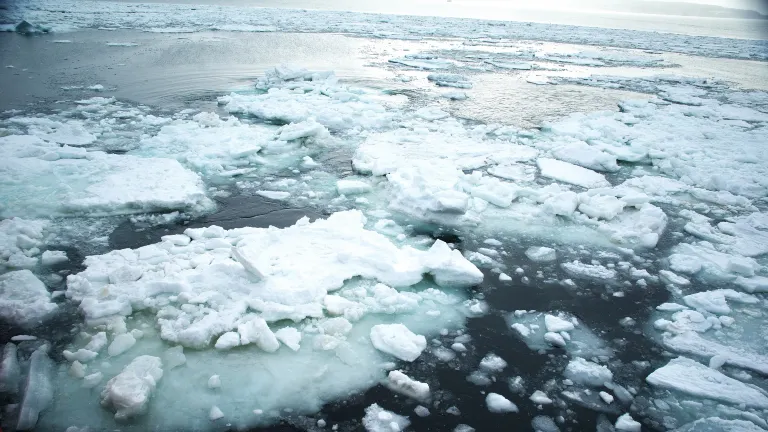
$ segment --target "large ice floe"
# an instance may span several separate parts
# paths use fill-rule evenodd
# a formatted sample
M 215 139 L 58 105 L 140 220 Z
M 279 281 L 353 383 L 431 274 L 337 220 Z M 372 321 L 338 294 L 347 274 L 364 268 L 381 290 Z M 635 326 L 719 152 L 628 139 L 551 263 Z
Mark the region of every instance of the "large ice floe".
M 158 420 L 163 427 L 184 427 L 204 419 L 211 406 L 219 406 L 227 422 L 245 425 L 268 421 L 284 409 L 309 412 L 336 398 L 371 385 L 386 375 L 385 362 L 395 359 L 411 362 L 426 348 L 426 336 L 434 335 L 446 327 L 460 327 L 464 321 L 463 288 L 480 283 L 484 275 L 458 252 L 439 240 L 426 249 L 396 245 L 381 234 L 364 228 L 365 218 L 358 210 L 332 214 L 328 219 L 311 222 L 305 219 L 286 229 L 241 228 L 227 231 L 216 226 L 188 230 L 183 234 L 166 236 L 161 243 L 85 258 L 86 271 L 68 277 L 67 297 L 78 303 L 93 334 L 64 352 L 74 368 L 86 367 L 84 373 L 60 372 L 57 384 L 90 399 L 88 385 L 80 385 L 93 374 L 109 379 L 101 394 L 101 405 L 115 413 L 115 419 L 127 419 L 152 410 L 154 405 L 179 413 Z M 47 418 L 56 425 L 57 413 L 67 412 L 72 424 L 93 425 L 94 411 L 62 401 Z M 198 401 L 178 400 L 178 391 L 205 393 Z M 211 376 L 216 374 L 221 391 L 205 392 Z M 260 365 L 246 370 L 239 366 L 244 363 Z

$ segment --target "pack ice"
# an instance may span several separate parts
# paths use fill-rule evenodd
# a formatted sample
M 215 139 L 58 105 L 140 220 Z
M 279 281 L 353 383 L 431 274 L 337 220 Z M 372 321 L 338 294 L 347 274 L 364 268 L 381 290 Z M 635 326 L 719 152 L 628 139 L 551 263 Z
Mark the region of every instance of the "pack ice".
M 426 250 L 396 245 L 380 233 L 365 229 L 366 220 L 360 211 L 345 211 L 311 223 L 305 218 L 290 228 L 245 228 L 226 230 L 213 225 L 163 237 L 162 242 L 133 250 L 127 249 L 85 258 L 86 270 L 67 279 L 67 297 L 77 302 L 94 334 L 64 351 L 69 361 L 85 365 L 86 372 L 76 376 L 99 373 L 109 379 L 101 394 L 101 404 L 115 413 L 115 419 L 134 417 L 161 403 L 165 410 L 178 409 L 181 416 L 168 415 L 157 421 L 166 426 L 182 427 L 191 418 L 203 418 L 213 406 L 220 406 L 227 421 L 247 425 L 269 420 L 252 412 L 289 408 L 308 413 L 333 398 L 373 385 L 385 375 L 384 360 L 414 361 L 426 347 L 426 336 L 463 323 L 462 289 L 482 282 L 483 274 L 457 251 L 438 239 Z M 178 400 L 178 392 L 185 386 L 208 388 L 211 375 L 219 375 L 213 393 L 194 400 Z M 399 390 L 424 398 L 429 388 L 403 375 L 393 381 Z M 56 384 L 77 392 L 82 388 L 73 374 L 61 373 Z M 55 410 L 70 410 L 84 422 L 94 414 L 62 401 Z M 244 397 L 256 388 L 273 389 L 257 397 Z M 262 365 L 255 370 L 241 367 L 254 361 Z M 428 274 L 434 282 L 423 280 Z M 55 414 L 45 418 L 54 422 Z

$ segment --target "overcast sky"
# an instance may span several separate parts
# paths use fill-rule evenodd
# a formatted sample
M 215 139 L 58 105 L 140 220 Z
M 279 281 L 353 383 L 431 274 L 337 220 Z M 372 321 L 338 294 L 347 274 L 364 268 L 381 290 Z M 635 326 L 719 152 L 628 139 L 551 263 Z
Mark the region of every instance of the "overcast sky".
M 682 0 L 686 2 L 710 4 L 727 7 L 756 10 L 762 13 L 768 13 L 768 0 Z M 658 0 L 661 1 L 682 1 L 680 0 Z

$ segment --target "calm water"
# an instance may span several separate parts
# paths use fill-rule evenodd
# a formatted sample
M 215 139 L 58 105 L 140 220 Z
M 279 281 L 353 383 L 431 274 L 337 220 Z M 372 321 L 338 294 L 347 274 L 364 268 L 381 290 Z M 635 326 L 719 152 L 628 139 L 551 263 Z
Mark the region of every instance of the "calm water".
M 768 39 L 768 20 L 733 19 L 675 16 L 565 9 L 555 10 L 536 9 L 532 6 L 520 6 L 498 1 L 468 0 L 368 0 L 364 1 L 354 0 L 121 0 L 132 2 L 150 2 L 196 4 L 208 4 L 244 6 L 334 10 L 413 15 L 422 15 L 533 22 L 665 32 L 695 35 L 750 39 Z

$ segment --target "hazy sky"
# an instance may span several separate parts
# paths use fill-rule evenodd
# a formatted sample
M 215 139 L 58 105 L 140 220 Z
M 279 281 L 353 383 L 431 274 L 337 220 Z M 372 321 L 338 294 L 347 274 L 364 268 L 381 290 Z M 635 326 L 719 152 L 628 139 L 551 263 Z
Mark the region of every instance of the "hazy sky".
M 768 13 L 768 0 L 681 0 L 683 1 L 693 3 L 700 3 L 743 9 L 749 9 L 756 10 L 762 13 Z M 682 1 L 680 0 L 658 0 L 661 1 Z

